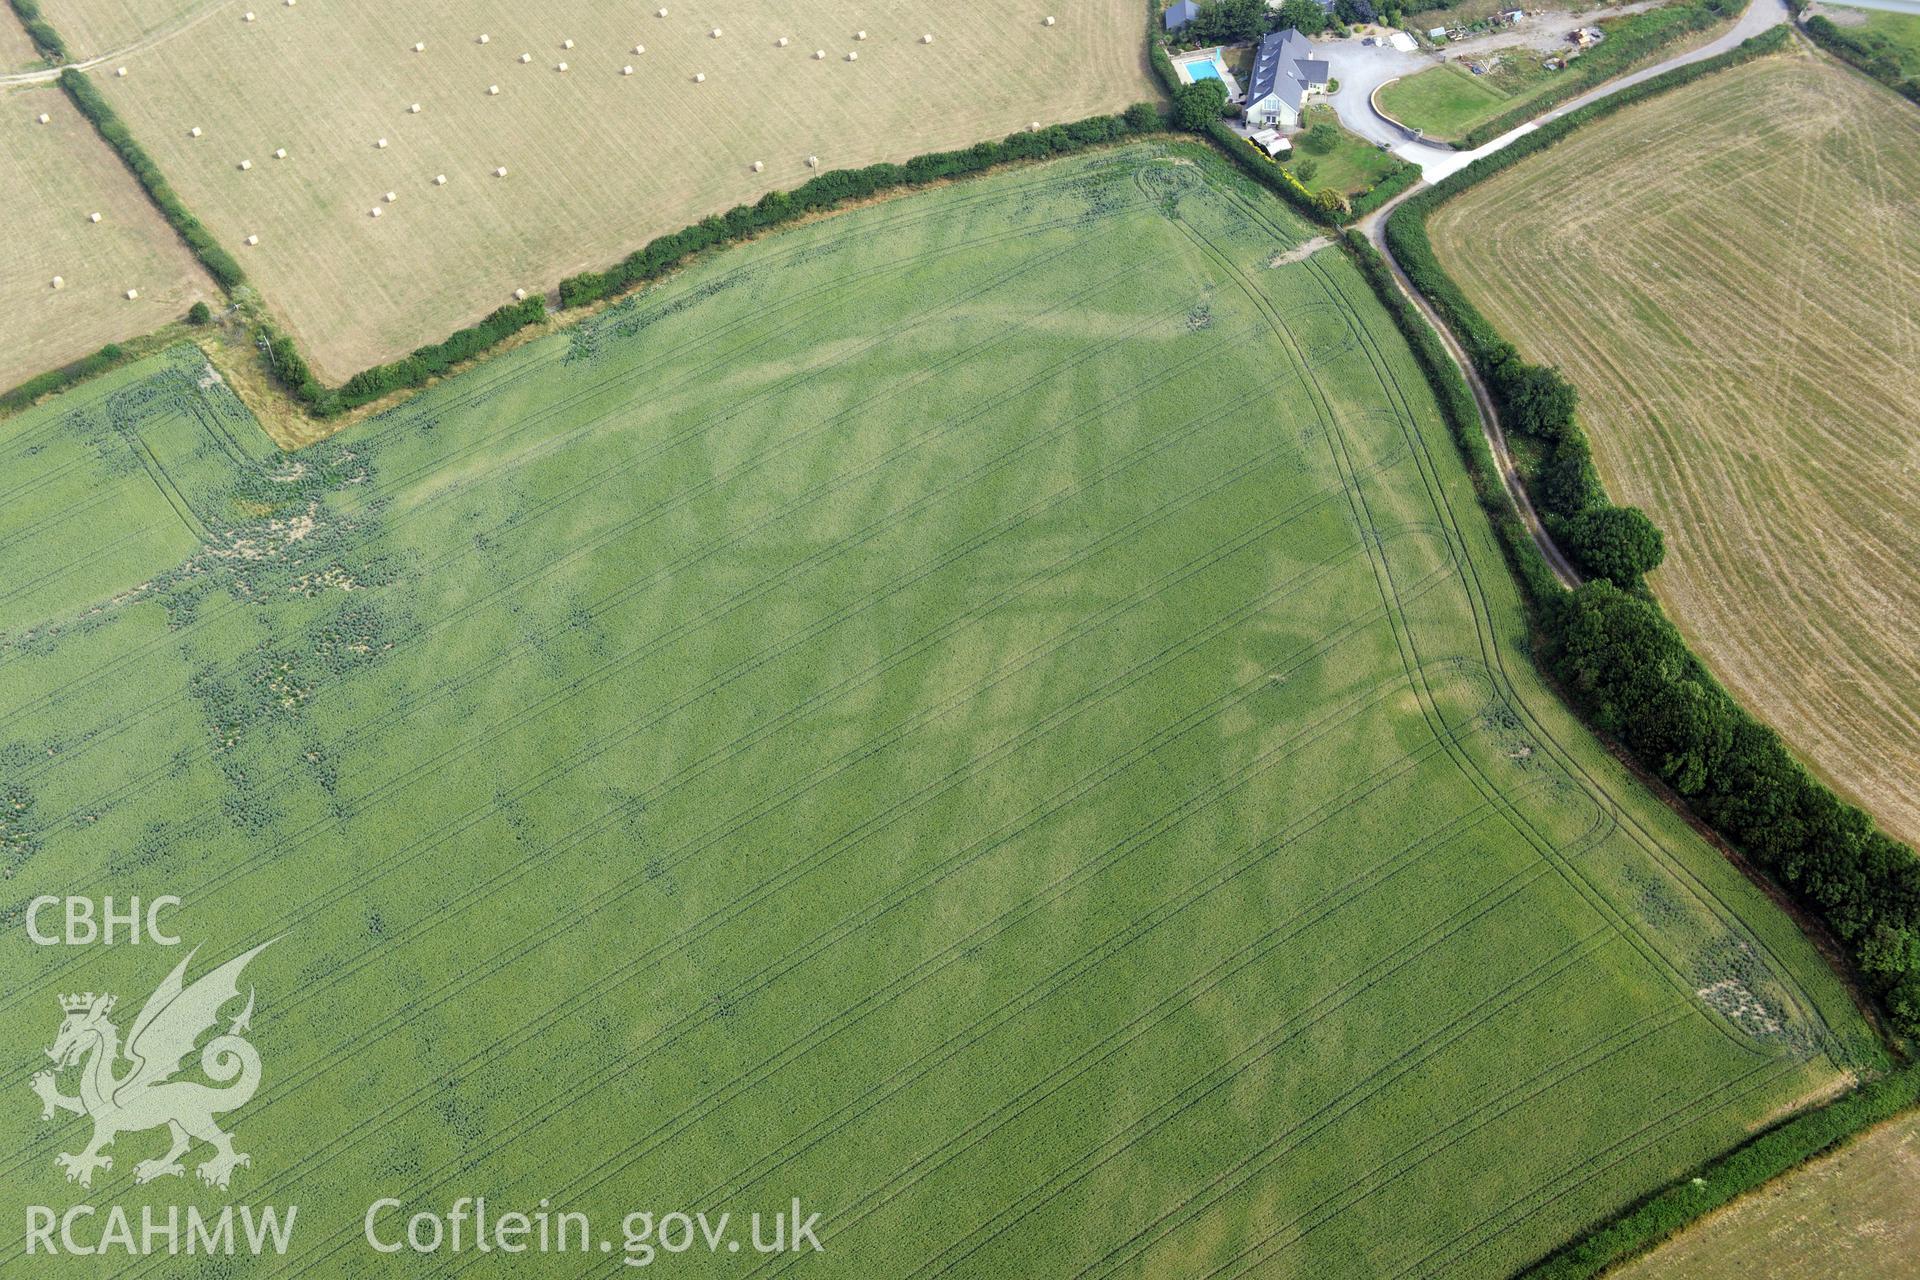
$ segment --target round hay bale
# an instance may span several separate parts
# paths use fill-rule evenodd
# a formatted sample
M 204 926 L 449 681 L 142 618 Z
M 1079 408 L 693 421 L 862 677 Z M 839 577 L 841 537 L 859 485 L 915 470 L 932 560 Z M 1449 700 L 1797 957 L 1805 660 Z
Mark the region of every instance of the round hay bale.
M 377 149 L 385 149 L 389 146 L 387 138 L 382 137 L 377 139 L 375 145 Z
M 424 42 L 416 42 L 413 46 L 413 52 L 420 53 L 424 52 L 425 46 Z
M 827 55 L 823 49 L 817 49 L 813 55 L 815 60 L 824 60 Z
M 556 64 L 556 71 L 560 73 L 564 73 L 568 71 L 569 67 L 567 63 L 563 61 Z
M 276 159 L 284 160 L 288 154 L 285 148 L 277 148 L 273 154 Z
M 385 193 L 384 198 L 387 203 L 394 203 L 397 199 L 397 193 L 393 191 L 389 191 Z
M 477 38 L 477 43 L 484 45 L 490 43 L 490 35 L 482 32 Z
M 56 275 L 51 279 L 51 287 L 56 290 L 64 288 L 65 282 L 63 277 Z
M 447 178 L 445 174 L 438 174 L 433 180 L 434 185 L 443 186 L 447 184 Z
M 409 105 L 409 114 L 419 114 L 422 110 L 422 104 L 416 102 Z
M 657 10 L 657 17 L 665 19 L 668 15 L 668 8 L 662 7 Z
M 371 217 L 376 219 L 382 216 L 382 209 L 378 206 L 376 206 L 371 208 L 369 212 Z
M 89 214 L 89 223 L 97 224 L 101 221 L 102 215 L 98 212 L 93 212 Z
M 189 137 L 198 138 L 202 136 L 202 131 L 200 127 L 194 126 L 189 131 Z
M 523 64 L 530 64 L 532 60 L 531 54 L 527 52 L 523 52 L 519 57 L 519 61 Z
M 138 290 L 131 288 L 125 291 L 125 297 L 129 300 L 137 300 L 138 296 Z
M 723 32 L 721 28 L 717 27 L 710 30 L 710 38 L 715 39 L 722 38 Z
M 251 11 L 246 11 L 243 16 L 243 20 L 250 23 L 254 21 L 256 17 L 255 13 Z
M 759 160 L 752 161 L 752 170 L 757 173 L 763 171 L 764 167 L 764 162 Z
M 786 48 L 789 44 L 789 38 L 785 36 L 781 36 L 776 40 L 777 47 Z
M 695 83 L 704 83 L 706 78 L 704 73 L 695 73 L 692 78 Z
M 249 246 L 256 246 L 259 242 L 259 238 L 257 234 L 249 234 L 245 239 L 245 243 Z
M 251 160 L 244 159 L 238 163 L 238 168 L 242 171 L 247 171 L 251 169 Z
M 1040 121 L 1031 121 L 1028 127 L 1028 132 L 1036 132 L 1040 130 L 1041 126 Z
M 516 288 L 513 295 L 516 300 L 524 300 L 527 296 L 527 291 L 523 288 Z
M 1044 20 L 1044 26 L 1051 27 L 1056 25 L 1056 18 L 1053 16 L 1047 16 Z
M 806 159 L 806 165 L 810 168 L 817 168 L 819 165 L 819 160 L 817 156 L 813 155 L 809 155 Z
M 562 45 L 563 49 L 570 50 L 574 48 L 574 41 L 570 38 L 563 40 Z
M 508 173 L 508 169 L 504 166 L 497 166 L 494 171 L 494 175 L 498 178 L 504 178 Z
M 637 55 L 643 55 L 646 51 L 644 44 L 636 44 L 633 48 L 633 53 Z
M 867 32 L 864 30 L 860 30 L 855 33 L 855 39 L 863 41 L 867 39 Z
M 123 78 L 127 76 L 128 70 L 124 65 L 116 68 L 115 76 Z
M 854 51 L 849 51 L 846 56 L 846 61 L 851 62 L 857 61 L 859 55 Z
M 36 119 L 39 124 L 45 125 L 50 123 L 50 115 L 47 113 L 40 113 Z
M 630 76 L 634 74 L 634 68 L 630 63 L 622 67 L 622 74 L 626 76 Z
M 495 84 L 489 86 L 487 92 L 491 96 L 497 96 L 500 92 L 499 85 Z
M 931 45 L 934 41 L 934 36 L 930 33 L 922 35 L 921 42 L 924 45 Z

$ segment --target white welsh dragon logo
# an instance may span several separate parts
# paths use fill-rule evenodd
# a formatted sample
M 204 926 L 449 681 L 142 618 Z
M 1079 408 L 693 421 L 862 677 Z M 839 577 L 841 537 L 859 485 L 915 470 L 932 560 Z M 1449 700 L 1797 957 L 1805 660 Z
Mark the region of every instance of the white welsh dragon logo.
M 183 981 L 192 953 L 176 967 L 149 998 L 130 1029 L 124 1049 L 110 1016 L 116 1001 L 110 994 L 60 997 L 66 1017 L 48 1053 L 56 1069 L 36 1074 L 30 1083 L 43 1102 L 43 1120 L 62 1110 L 90 1117 L 95 1125 L 92 1139 L 81 1153 L 56 1156 L 68 1179 L 90 1188 L 95 1169 L 112 1170 L 113 1158 L 100 1153 L 120 1134 L 167 1125 L 173 1145 L 161 1159 L 141 1161 L 133 1170 L 136 1183 L 185 1173 L 181 1160 L 195 1138 L 211 1146 L 214 1154 L 196 1167 L 205 1183 L 225 1189 L 236 1167 L 251 1165 L 250 1157 L 234 1149 L 232 1136 L 214 1123 L 214 1116 L 241 1108 L 254 1096 L 262 1076 L 259 1054 L 245 1038 L 255 1005 L 251 987 L 245 1009 L 200 1051 L 201 1071 L 226 1087 L 215 1088 L 190 1080 L 174 1080 L 202 1034 L 217 1025 L 222 1006 L 239 996 L 238 982 L 242 969 L 270 943 L 263 943 L 184 987 Z M 78 1097 L 60 1094 L 55 1074 L 79 1065 Z M 118 1076 L 114 1068 L 123 1055 L 132 1065 Z

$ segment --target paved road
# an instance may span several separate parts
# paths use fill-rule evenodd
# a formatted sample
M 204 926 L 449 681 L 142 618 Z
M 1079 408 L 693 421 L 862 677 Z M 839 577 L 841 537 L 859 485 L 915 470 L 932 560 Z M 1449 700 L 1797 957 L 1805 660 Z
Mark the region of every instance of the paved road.
M 1426 180 L 1433 183 L 1574 109 L 1673 68 L 1722 53 L 1766 29 L 1789 20 L 1785 0 L 1754 0 L 1730 31 L 1703 46 L 1606 83 L 1469 152 L 1411 139 L 1403 129 L 1378 114 L 1371 105 L 1371 93 L 1382 82 L 1436 65 L 1431 55 L 1402 53 L 1387 46 L 1361 46 L 1357 39 L 1319 43 L 1341 88 L 1331 101 L 1345 126 L 1364 137 L 1389 147 L 1395 155 L 1419 165 Z
M 1400 291 L 1421 310 L 1461 368 L 1476 399 L 1484 433 L 1515 508 L 1554 573 L 1567 587 L 1577 586 L 1582 577 L 1546 531 L 1518 475 L 1490 394 L 1454 335 L 1418 291 L 1413 288 L 1384 240 L 1385 217 L 1403 200 L 1428 185 L 1570 111 L 1673 68 L 1716 55 L 1789 18 L 1784 0 L 1754 0 L 1729 32 L 1706 45 L 1606 83 L 1468 154 L 1405 140 L 1393 148 L 1395 153 L 1422 165 L 1424 180 L 1356 225 L 1385 256 Z M 1345 97 L 1347 83 L 1343 76 L 1340 97 Z

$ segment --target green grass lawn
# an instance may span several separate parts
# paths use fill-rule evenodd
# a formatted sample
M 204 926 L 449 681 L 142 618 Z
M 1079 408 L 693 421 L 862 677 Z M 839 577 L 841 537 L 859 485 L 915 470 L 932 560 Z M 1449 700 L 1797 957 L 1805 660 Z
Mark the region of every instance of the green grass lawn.
M 1416 363 L 1354 269 L 1335 250 L 1269 267 L 1314 232 L 1211 151 L 1142 144 L 888 200 L 727 250 L 569 330 L 529 343 L 295 456 L 260 448 L 239 405 L 184 346 L 0 424 L 0 768 L 11 811 L 5 853 L 0 1216 L 20 1223 L 26 1205 L 226 1203 L 190 1181 L 132 1182 L 163 1137 L 126 1133 L 90 1192 L 66 1184 L 53 1159 L 85 1140 L 79 1118 L 42 1122 L 26 1085 L 72 991 L 117 992 L 122 1030 L 179 952 L 31 947 L 17 921 L 34 894 L 180 895 L 171 924 L 207 965 L 276 938 L 248 972 L 265 1084 L 228 1122 L 251 1157 L 230 1198 L 301 1207 L 287 1257 L 220 1259 L 222 1276 L 376 1274 L 361 1222 L 375 1196 L 425 1210 L 484 1193 L 491 1210 L 578 1209 L 613 1243 L 629 1210 L 818 1211 L 824 1247 L 805 1273 L 853 1277 L 1212 1273 L 1502 1277 L 1874 1054 L 1845 994 L 1792 924 L 1581 730 L 1532 672 L 1517 593 Z M 33 1258 L 9 1235 L 0 1266 L 40 1275 L 171 1276 L 170 1260 Z M 789 1260 L 691 1253 L 688 1274 L 772 1274 Z M 599 1256 L 542 1259 L 537 1274 L 606 1274 Z M 435 1258 L 434 1275 L 468 1275 L 472 1253 Z
M 1302 132 L 1294 135 L 1295 153 L 1289 163 L 1299 177 L 1301 160 L 1313 161 L 1313 177 L 1302 182 L 1311 192 L 1330 188 L 1347 195 L 1357 195 L 1369 189 L 1400 163 L 1395 157 L 1340 125 L 1336 111 L 1330 104 L 1321 103 L 1308 106 L 1303 113 Z M 1328 151 L 1318 152 L 1303 144 L 1304 132 L 1323 124 L 1332 126 L 1337 140 Z
M 1446 63 L 1392 82 L 1378 90 L 1378 103 L 1390 116 L 1436 140 L 1449 141 L 1459 139 L 1468 129 L 1508 108 L 1512 96 L 1494 85 L 1487 76 L 1476 76 L 1458 64 Z

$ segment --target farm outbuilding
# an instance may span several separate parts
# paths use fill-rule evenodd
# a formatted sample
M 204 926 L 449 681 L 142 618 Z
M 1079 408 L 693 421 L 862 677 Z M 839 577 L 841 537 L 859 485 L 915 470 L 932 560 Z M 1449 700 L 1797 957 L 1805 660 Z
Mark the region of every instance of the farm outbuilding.
M 1168 32 L 1176 32 L 1183 29 L 1199 16 L 1200 9 L 1195 0 L 1178 0 L 1163 14 L 1163 27 Z

